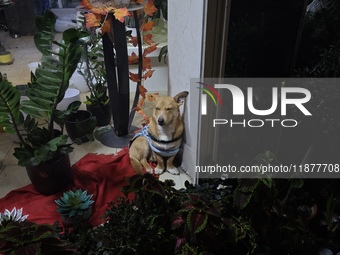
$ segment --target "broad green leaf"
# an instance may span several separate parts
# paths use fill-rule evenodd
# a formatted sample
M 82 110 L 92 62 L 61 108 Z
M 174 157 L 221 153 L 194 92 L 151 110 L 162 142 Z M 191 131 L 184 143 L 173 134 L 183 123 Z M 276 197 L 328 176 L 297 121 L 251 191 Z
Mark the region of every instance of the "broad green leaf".
M 4 123 L 0 122 L 0 124 L 5 125 L 9 125 L 9 124 L 13 125 L 13 122 L 16 126 L 19 123 L 20 119 L 20 94 L 18 90 L 9 82 L 7 80 L 3 80 L 0 84 L 0 100 L 1 104 L 0 113 L 1 116 L 10 116 L 10 118 L 6 118 L 4 117 L 1 119 Z

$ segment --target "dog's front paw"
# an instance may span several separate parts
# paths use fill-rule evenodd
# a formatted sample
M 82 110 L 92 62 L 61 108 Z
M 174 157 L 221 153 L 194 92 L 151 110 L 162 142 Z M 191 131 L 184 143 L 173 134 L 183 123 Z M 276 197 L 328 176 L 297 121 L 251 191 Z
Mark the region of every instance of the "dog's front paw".
M 155 174 L 158 175 L 162 174 L 164 170 L 165 169 L 163 169 L 156 167 L 154 170 Z
M 167 171 L 171 174 L 175 175 L 179 175 L 179 171 L 178 168 L 175 167 L 167 169 Z

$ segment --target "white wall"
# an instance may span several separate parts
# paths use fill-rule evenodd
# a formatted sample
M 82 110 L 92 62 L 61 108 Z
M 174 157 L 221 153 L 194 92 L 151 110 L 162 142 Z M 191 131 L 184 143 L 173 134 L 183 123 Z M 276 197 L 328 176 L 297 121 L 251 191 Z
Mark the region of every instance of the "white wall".
M 189 96 L 187 100 L 184 115 L 185 129 L 186 127 L 184 150 L 182 168 L 193 178 L 195 178 L 195 170 L 198 141 L 198 132 L 199 90 L 190 89 L 190 78 L 201 78 L 203 46 L 204 10 L 205 0 L 168 0 L 168 39 L 169 73 L 169 87 L 168 89 L 169 95 L 173 96 L 182 91 L 186 90 L 190 92 Z

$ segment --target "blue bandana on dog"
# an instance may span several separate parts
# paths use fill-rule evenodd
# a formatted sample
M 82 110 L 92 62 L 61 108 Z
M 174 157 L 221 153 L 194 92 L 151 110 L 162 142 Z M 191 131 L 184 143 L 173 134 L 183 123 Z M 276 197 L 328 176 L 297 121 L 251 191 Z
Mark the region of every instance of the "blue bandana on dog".
M 170 141 L 167 141 L 159 140 L 149 133 L 148 128 L 149 130 L 149 125 L 146 125 L 137 133 L 135 135 L 132 139 L 130 143 L 131 144 L 136 138 L 140 136 L 144 136 L 147 140 L 152 150 L 156 153 L 164 157 L 169 157 L 174 156 L 178 153 L 180 145 L 179 143 L 175 148 L 167 149 L 162 149 L 158 148 L 153 145 L 152 140 L 153 140 L 159 143 L 171 143 L 177 141 L 182 138 L 182 135 Z

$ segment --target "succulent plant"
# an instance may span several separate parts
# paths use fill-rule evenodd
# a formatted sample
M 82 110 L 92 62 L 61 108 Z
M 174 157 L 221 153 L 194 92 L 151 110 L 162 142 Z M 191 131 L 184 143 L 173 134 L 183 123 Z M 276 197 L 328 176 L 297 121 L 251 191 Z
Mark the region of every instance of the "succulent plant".
M 3 213 L 0 213 L 0 226 L 5 224 L 6 223 L 11 222 L 9 221 L 21 222 L 25 221 L 27 219 L 28 215 L 24 215 L 22 214 L 23 208 L 17 210 L 15 206 L 12 210 L 13 211 L 10 211 L 6 209 L 5 210 Z
M 61 215 L 69 217 L 73 217 L 83 215 L 83 214 L 90 206 L 94 201 L 92 200 L 91 199 L 93 195 L 89 195 L 87 194 L 87 190 L 83 191 L 79 189 L 74 192 L 71 190 L 68 191 L 63 193 L 63 195 L 60 199 L 56 200 L 55 201 L 58 206 L 57 211 L 57 212 L 61 213 Z

